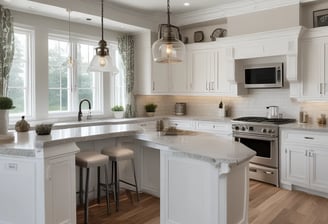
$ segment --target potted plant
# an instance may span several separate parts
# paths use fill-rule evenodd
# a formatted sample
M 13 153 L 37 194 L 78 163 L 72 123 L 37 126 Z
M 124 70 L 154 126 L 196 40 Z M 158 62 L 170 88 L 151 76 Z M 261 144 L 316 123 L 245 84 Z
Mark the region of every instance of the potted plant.
M 145 109 L 147 116 L 154 116 L 155 110 L 156 112 L 157 105 L 153 103 L 150 103 L 145 105 Z
M 8 131 L 9 117 L 9 110 L 14 108 L 12 99 L 8 97 L 0 96 L 0 135 L 7 135 Z
M 124 117 L 124 107 L 120 105 L 114 105 L 116 106 L 112 107 L 112 110 L 115 118 L 119 118 L 120 119 Z

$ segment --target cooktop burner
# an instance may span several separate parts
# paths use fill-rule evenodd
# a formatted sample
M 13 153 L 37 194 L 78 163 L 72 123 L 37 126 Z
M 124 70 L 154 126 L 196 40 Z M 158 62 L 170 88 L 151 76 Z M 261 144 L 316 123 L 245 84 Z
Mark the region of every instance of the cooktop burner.
M 247 117 L 241 117 L 233 119 L 233 121 L 253 122 L 263 123 L 261 122 L 276 124 L 281 125 L 279 124 L 284 124 L 296 122 L 296 119 L 286 118 L 272 118 L 260 117 L 251 116 Z

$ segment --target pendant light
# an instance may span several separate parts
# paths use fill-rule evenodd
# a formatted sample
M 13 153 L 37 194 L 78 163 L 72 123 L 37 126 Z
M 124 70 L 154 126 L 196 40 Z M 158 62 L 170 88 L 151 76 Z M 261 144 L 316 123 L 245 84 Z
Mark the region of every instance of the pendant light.
M 107 46 L 107 42 L 104 40 L 103 27 L 103 14 L 104 0 L 101 0 L 101 37 L 102 39 L 98 42 L 99 47 L 95 48 L 96 52 L 96 54 L 93 58 L 88 68 L 88 72 L 107 72 L 118 73 L 118 69 L 116 67 L 113 63 L 112 57 L 110 55 L 109 50 Z
M 167 14 L 168 20 L 167 25 L 163 26 L 163 24 L 159 26 L 159 37 L 160 37 L 157 41 L 156 40 L 152 46 L 152 50 L 153 58 L 154 61 L 160 63 L 175 63 L 182 62 L 184 57 L 185 51 L 185 47 L 183 43 L 183 42 L 178 39 L 177 38 L 174 32 L 174 28 L 178 28 L 170 24 L 170 4 L 169 0 L 167 0 Z M 179 33 L 179 28 L 178 31 Z

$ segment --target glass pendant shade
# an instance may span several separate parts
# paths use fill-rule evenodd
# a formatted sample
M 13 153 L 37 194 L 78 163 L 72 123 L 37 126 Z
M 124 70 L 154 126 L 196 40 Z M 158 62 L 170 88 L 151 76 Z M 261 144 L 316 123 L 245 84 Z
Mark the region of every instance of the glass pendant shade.
M 103 35 L 103 0 L 101 2 L 101 29 L 102 39 L 98 42 L 99 47 L 95 48 L 96 52 L 96 54 L 93 58 L 87 70 L 89 72 L 107 72 L 118 73 L 119 71 L 114 64 L 111 56 L 110 55 L 109 50 L 107 47 L 107 42 L 104 40 Z
M 170 38 L 165 38 L 165 36 L 155 42 L 152 46 L 153 59 L 155 62 L 162 63 L 178 63 L 183 61 L 184 59 L 185 52 L 185 48 L 184 43 L 174 37 L 174 41 Z
M 158 63 L 178 63 L 183 61 L 184 60 L 185 50 L 185 46 L 183 42 L 177 38 L 177 36 L 181 36 L 179 28 L 175 26 L 170 24 L 170 7 L 169 0 L 167 0 L 167 9 L 168 23 L 166 24 L 160 24 L 158 33 L 159 39 L 153 43 L 152 48 L 152 50 L 153 60 Z M 174 30 L 176 30 L 178 34 L 174 33 Z

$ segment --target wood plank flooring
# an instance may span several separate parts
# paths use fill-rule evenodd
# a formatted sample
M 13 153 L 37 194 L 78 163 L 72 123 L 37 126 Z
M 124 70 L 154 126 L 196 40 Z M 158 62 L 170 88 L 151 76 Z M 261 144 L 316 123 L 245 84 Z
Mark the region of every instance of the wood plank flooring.
M 270 185 L 254 181 L 250 181 L 249 212 L 249 224 L 328 224 L 328 199 L 307 194 L 302 192 L 283 190 Z M 89 224 L 159 224 L 160 206 L 160 202 L 158 198 L 145 194 L 140 194 L 140 202 L 136 204 L 136 198 L 134 193 L 130 193 L 126 194 L 123 192 L 120 203 L 120 211 L 116 213 L 113 201 L 111 199 L 111 215 L 108 216 L 106 212 L 106 205 L 104 200 L 100 205 L 92 205 L 89 209 Z M 83 207 L 77 209 L 77 224 L 83 224 Z M 130 199 L 132 197 L 134 202 L 132 203 Z

